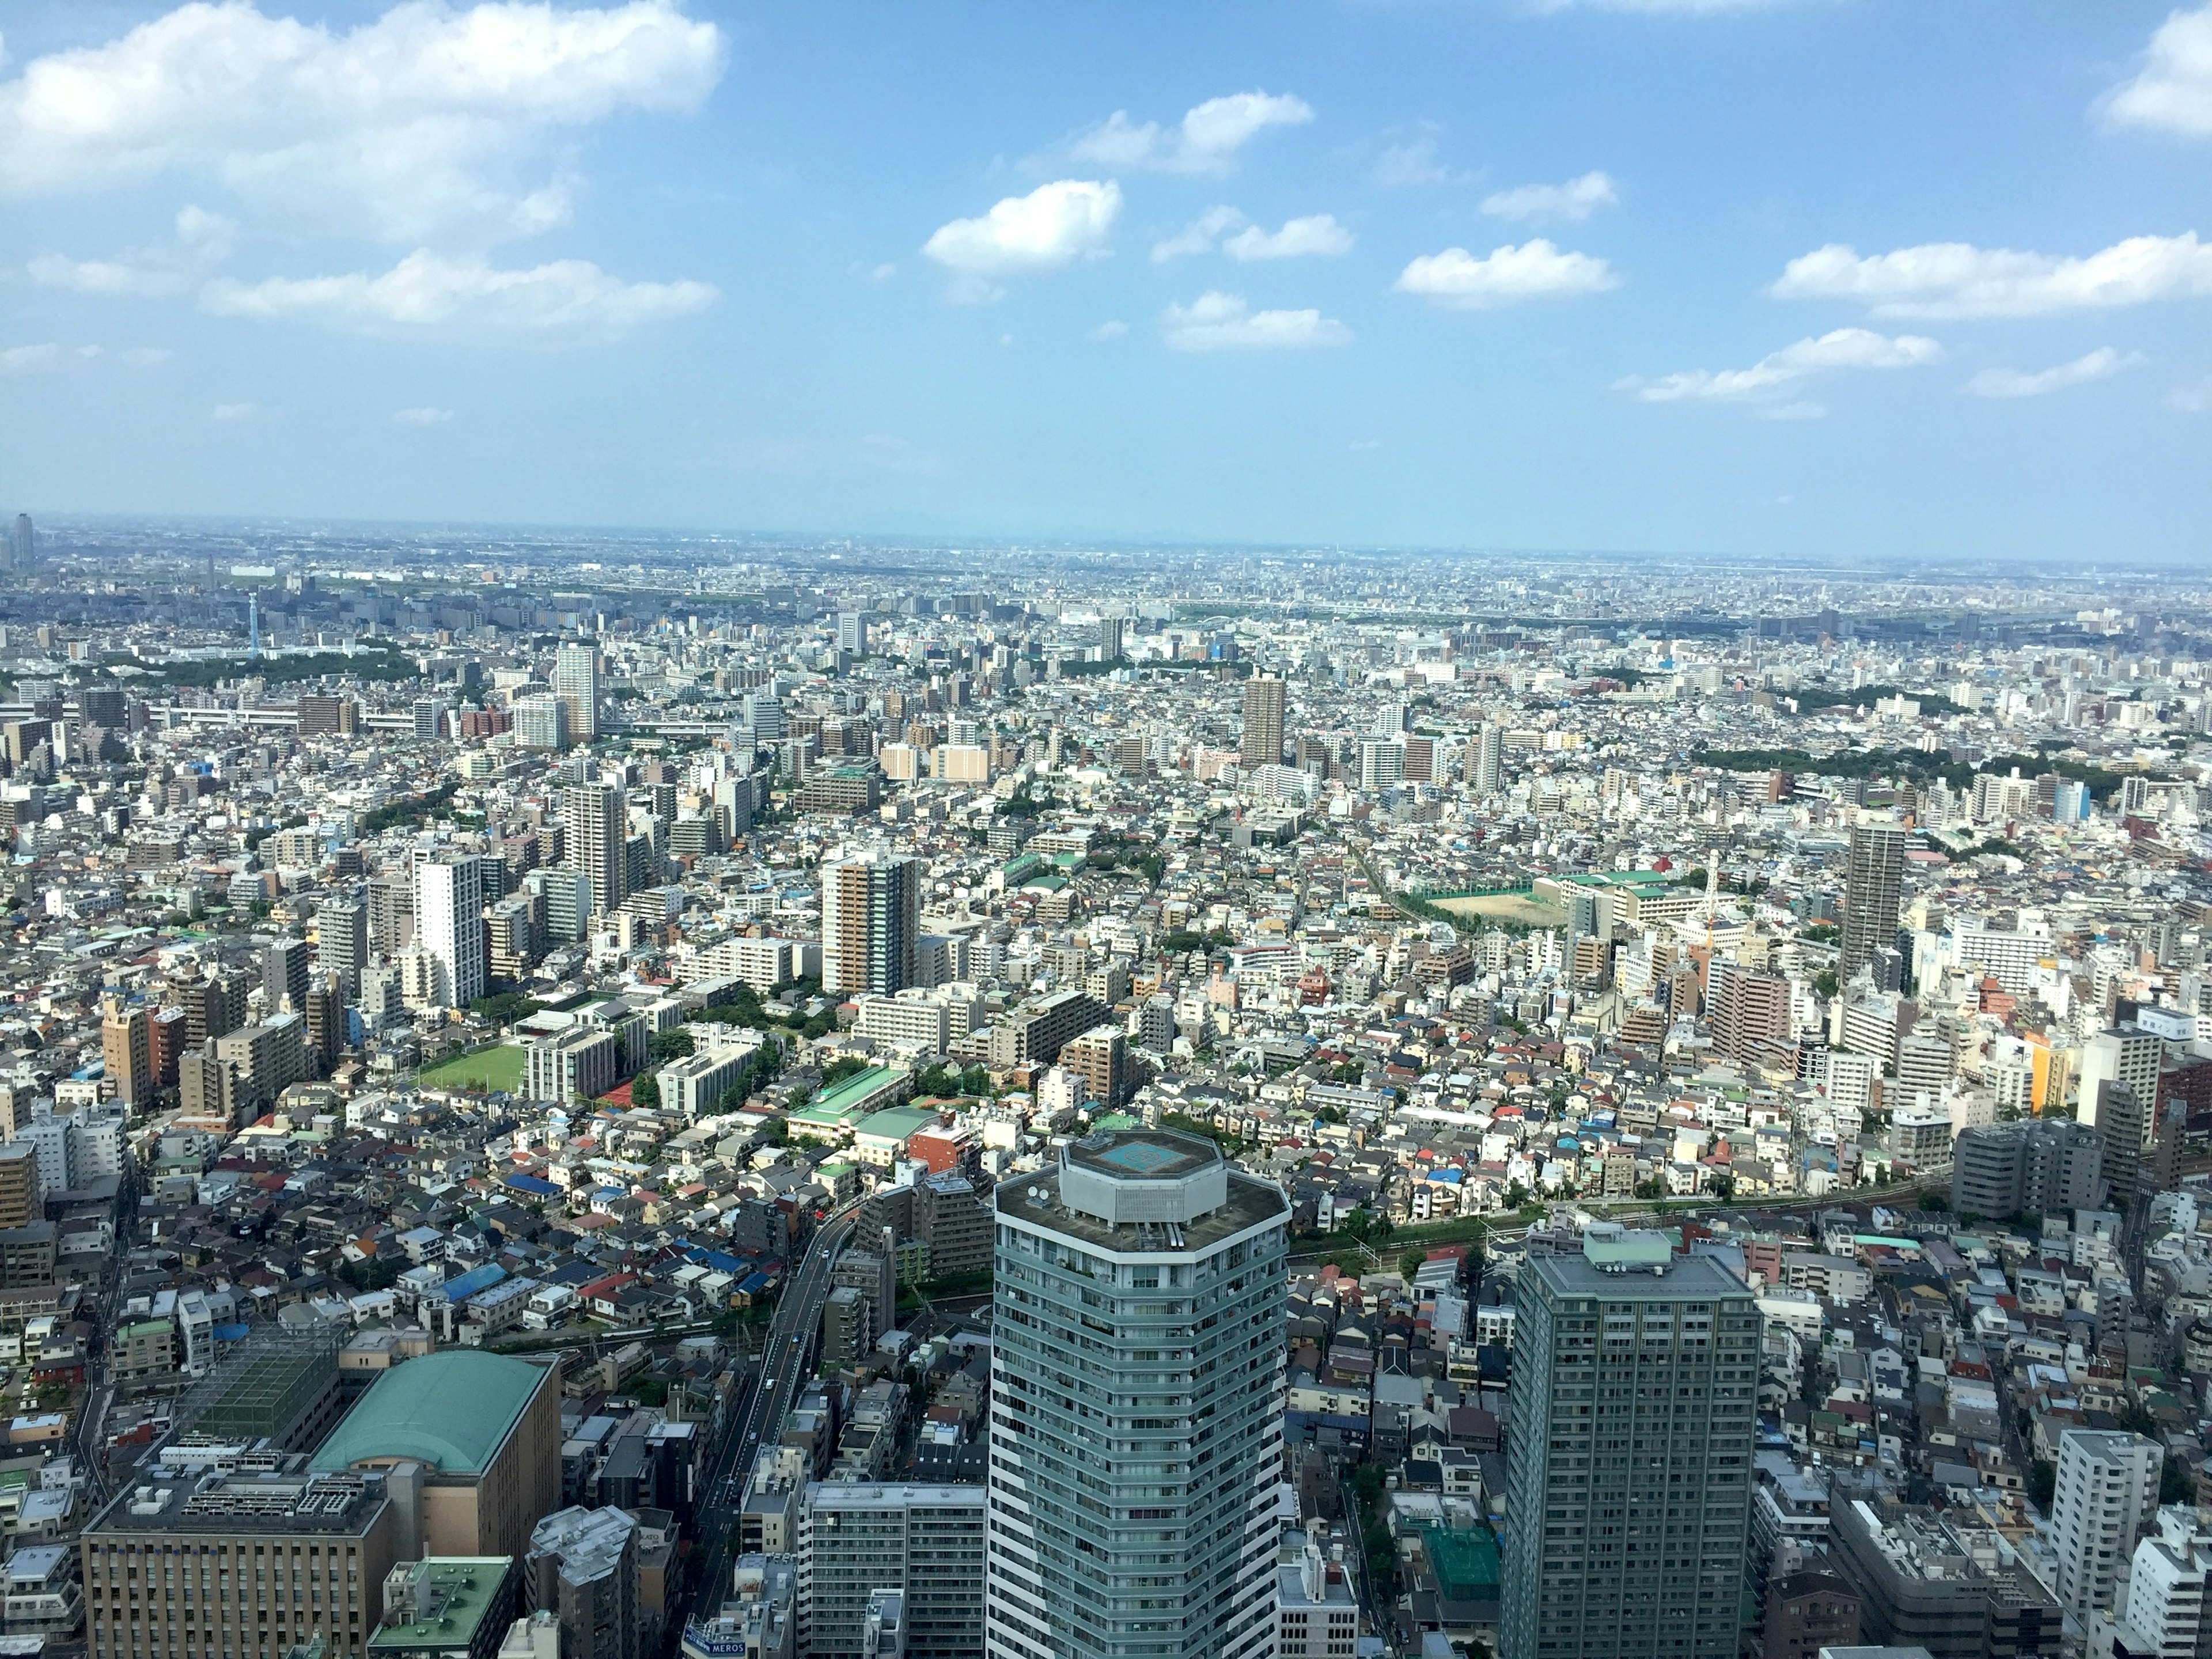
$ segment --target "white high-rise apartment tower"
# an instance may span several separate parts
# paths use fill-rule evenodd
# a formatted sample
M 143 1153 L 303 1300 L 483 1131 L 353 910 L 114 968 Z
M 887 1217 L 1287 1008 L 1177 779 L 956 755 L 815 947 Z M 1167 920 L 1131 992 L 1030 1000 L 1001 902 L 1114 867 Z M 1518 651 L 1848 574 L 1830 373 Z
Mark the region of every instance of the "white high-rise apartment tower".
M 465 1007 L 486 994 L 487 950 L 480 865 L 474 855 L 448 853 L 418 860 L 415 866 L 414 901 L 417 945 L 437 965 L 434 1006 Z
M 572 785 L 562 793 L 562 810 L 565 862 L 586 874 L 591 883 L 591 909 L 595 914 L 611 914 L 628 896 L 626 799 L 623 790 L 611 783 L 594 781 Z
M 996 1191 L 995 1315 L 990 1433 L 987 1651 L 996 1659 L 1255 1659 L 1273 1652 L 1278 1592 L 1275 1492 L 1280 1472 L 1288 1204 L 1279 1188 L 1231 1170 L 1209 1139 L 1153 1129 L 1093 1133 L 1066 1148 L 1054 1169 L 1006 1181 Z
M 2058 1601 L 2086 1630 L 2093 1613 L 2110 1613 L 2119 1571 L 2134 1553 L 2137 1534 L 2154 1514 L 2163 1455 L 2156 1442 L 2126 1431 L 2069 1430 L 2062 1435 L 2051 1516 L 2051 1534 L 2057 1569 L 2055 1589 Z
M 1486 721 L 1480 732 L 1474 757 L 1472 781 L 1479 796 L 1497 794 L 1502 785 L 1503 728 L 1493 721 Z
M 571 743 L 586 744 L 597 740 L 600 659 L 596 647 L 584 641 L 562 643 L 556 653 L 553 680 L 554 693 L 568 708 L 568 738 Z

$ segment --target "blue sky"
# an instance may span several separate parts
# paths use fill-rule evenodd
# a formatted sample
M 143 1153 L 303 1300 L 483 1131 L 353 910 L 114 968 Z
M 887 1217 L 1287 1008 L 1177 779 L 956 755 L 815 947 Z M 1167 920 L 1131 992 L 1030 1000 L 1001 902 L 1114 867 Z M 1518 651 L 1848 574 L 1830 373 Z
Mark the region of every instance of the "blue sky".
M 1339 4 L 792 6 L 280 5 L 0 4 L 0 495 L 35 511 L 283 514 L 1000 537 L 2109 561 L 2203 559 L 2212 481 L 2212 10 L 2109 0 L 1352 0 Z

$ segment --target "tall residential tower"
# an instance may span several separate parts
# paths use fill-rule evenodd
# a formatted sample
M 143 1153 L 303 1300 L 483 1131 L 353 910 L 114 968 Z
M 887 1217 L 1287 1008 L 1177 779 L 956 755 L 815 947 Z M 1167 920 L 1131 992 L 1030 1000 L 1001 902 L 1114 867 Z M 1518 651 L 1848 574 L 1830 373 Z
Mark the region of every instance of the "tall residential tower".
M 568 708 L 567 735 L 569 742 L 586 745 L 597 740 L 600 659 L 596 647 L 587 641 L 563 642 L 557 649 L 553 673 L 553 692 Z
M 1006 1659 L 1251 1659 L 1273 1651 L 1277 1590 L 1274 1495 L 1280 1471 L 1288 1204 L 1279 1188 L 1231 1170 L 1211 1140 L 1163 1130 L 1096 1133 L 1066 1148 L 1056 1169 L 1007 1181 L 997 1189 L 987 1647 Z
M 823 915 L 823 986 L 824 992 L 891 994 L 916 983 L 921 892 L 927 868 L 921 859 L 870 854 L 825 862 L 821 867 Z
M 1245 684 L 1243 705 L 1243 731 L 1239 757 L 1239 766 L 1247 770 L 1266 764 L 1280 764 L 1283 759 L 1285 731 L 1285 683 L 1277 677 L 1255 676 Z
M 1851 828 L 1849 847 L 1838 979 L 1846 987 L 1860 967 L 1872 963 L 1876 951 L 1894 946 L 1901 902 L 1901 884 L 1909 830 L 1899 822 L 1863 818 Z
M 1517 1278 L 1508 1467 L 1508 1514 L 1502 1565 L 1501 1650 L 1504 1659 L 1734 1659 L 1739 1649 L 1762 1320 L 1747 1285 L 1712 1257 L 1673 1257 L 1666 1237 L 1598 1222 L 1587 1228 L 1580 1252 L 1531 1256 Z

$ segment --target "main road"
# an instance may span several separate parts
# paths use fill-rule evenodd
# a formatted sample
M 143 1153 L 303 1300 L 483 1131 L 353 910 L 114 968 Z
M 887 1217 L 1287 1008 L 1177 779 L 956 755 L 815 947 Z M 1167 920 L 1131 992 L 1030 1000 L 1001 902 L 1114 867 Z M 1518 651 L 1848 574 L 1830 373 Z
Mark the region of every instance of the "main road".
M 801 1259 L 781 1292 L 756 1374 L 743 1393 L 703 1490 L 698 1510 L 700 1571 L 690 1578 L 685 1604 L 669 1623 L 673 1634 L 694 1616 L 711 1618 L 728 1597 L 738 1535 L 737 1517 L 759 1447 L 774 1443 L 783 1413 L 792 1405 L 811 1367 L 821 1315 L 836 1259 L 849 1239 L 860 1209 L 856 1202 L 832 1213 L 817 1227 Z

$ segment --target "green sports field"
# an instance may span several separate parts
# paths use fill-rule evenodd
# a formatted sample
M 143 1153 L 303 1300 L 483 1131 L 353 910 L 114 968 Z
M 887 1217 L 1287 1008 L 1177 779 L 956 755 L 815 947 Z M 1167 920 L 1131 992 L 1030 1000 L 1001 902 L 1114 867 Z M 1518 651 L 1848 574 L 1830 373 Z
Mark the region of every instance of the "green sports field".
M 415 1081 L 419 1088 L 471 1088 L 487 1091 L 519 1091 L 525 1078 L 526 1051 L 520 1043 L 503 1043 L 483 1048 L 453 1058 L 418 1073 Z

